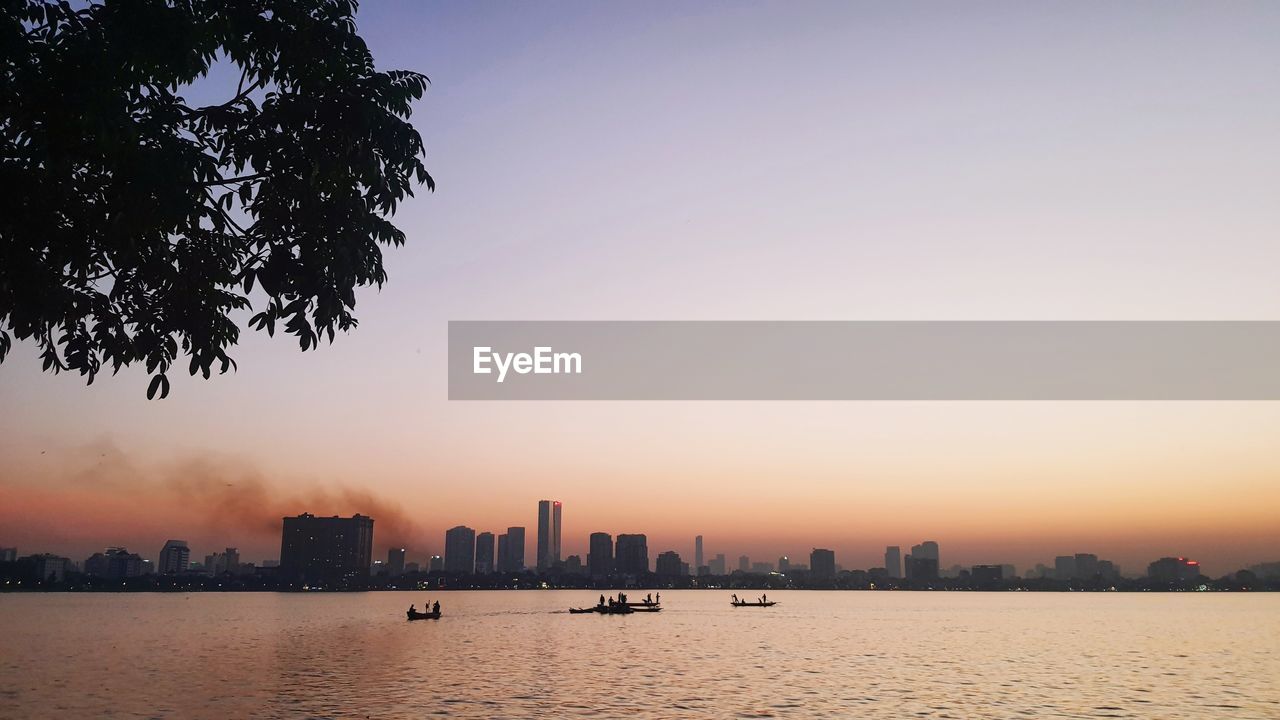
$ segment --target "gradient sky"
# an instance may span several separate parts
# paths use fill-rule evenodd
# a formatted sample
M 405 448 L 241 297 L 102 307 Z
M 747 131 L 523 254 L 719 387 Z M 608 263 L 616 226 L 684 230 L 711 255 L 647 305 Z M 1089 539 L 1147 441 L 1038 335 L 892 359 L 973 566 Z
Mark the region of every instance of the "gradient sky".
M 76 376 L 41 375 L 33 345 L 18 343 L 0 372 L 0 544 L 83 557 L 104 545 L 124 544 L 153 558 L 166 537 L 189 538 L 196 556 L 233 544 L 254 561 L 279 554 L 272 517 L 305 510 L 374 513 L 376 544 L 407 543 L 414 558 L 442 550 L 443 529 L 462 522 L 483 531 L 535 525 L 538 498 L 563 500 L 565 553 L 584 552 L 588 532 L 648 532 L 651 556 L 669 548 L 691 557 L 694 534 L 705 534 L 707 552 L 771 559 L 831 546 L 845 568 L 878 565 L 884 545 L 939 540 L 944 563 L 1049 562 L 1056 553 L 1094 552 L 1135 573 L 1159 555 L 1189 554 L 1215 574 L 1280 556 L 1280 403 L 451 403 L 446 400 L 446 321 L 467 319 L 1280 319 L 1280 5 L 1272 3 L 697 3 L 376 3 L 366 3 L 358 22 L 381 67 L 423 70 L 434 82 L 415 115 L 439 189 L 404 205 L 396 218 L 410 242 L 387 254 L 388 286 L 359 294 L 359 330 L 313 353 L 248 330 L 236 352 L 239 372 L 208 381 L 177 378 L 169 400 L 148 403 L 140 368 L 85 386 Z

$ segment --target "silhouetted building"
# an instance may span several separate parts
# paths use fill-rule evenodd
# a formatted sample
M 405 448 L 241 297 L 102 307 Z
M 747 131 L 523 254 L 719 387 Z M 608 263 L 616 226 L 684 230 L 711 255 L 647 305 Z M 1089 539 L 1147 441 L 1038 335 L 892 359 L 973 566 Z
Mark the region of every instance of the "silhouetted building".
M 1054 567 L 1054 578 L 1058 580 L 1068 580 L 1076 578 L 1075 559 L 1075 555 L 1055 556 Z
M 444 560 L 442 556 L 438 555 L 433 555 L 429 558 L 428 567 L 428 572 L 442 572 L 444 569 Z
M 500 572 L 520 572 L 524 570 L 525 540 L 525 527 L 509 527 L 506 533 L 499 537 L 499 545 L 497 563 Z
M 930 557 L 917 557 L 912 554 L 906 556 L 904 566 L 906 580 L 913 581 L 926 581 L 937 580 L 939 576 L 938 560 Z
M 695 561 L 694 566 L 700 568 L 703 564 L 704 559 L 703 544 L 703 535 L 699 535 L 695 537 Z
M 766 575 L 773 572 L 773 564 L 768 562 L 753 562 L 750 567 L 751 574 Z
M 924 541 L 918 545 L 912 546 L 911 555 L 918 559 L 932 559 L 939 568 L 941 568 L 940 552 L 938 543 L 934 541 Z
M 666 578 L 672 578 L 682 576 L 682 562 L 680 557 L 676 551 L 666 551 L 658 555 L 655 564 L 655 570 L 657 575 Z
M 346 518 L 336 516 L 320 517 L 305 513 L 300 516 L 283 518 L 282 541 L 278 576 L 286 582 L 307 584 L 340 583 L 350 579 L 367 577 L 371 565 L 373 538 L 373 519 L 359 514 Z
M 1148 575 L 1151 579 L 1169 582 L 1182 582 L 1198 580 L 1201 574 L 1199 565 L 1197 561 L 1182 557 L 1167 557 L 1148 564 Z
M 1105 581 L 1114 581 L 1120 578 L 1119 568 L 1112 561 L 1104 560 L 1099 560 L 1098 565 L 1098 574 L 1099 578 Z
M 475 573 L 480 574 L 488 574 L 493 572 L 495 568 L 495 538 L 491 532 L 482 532 L 476 536 L 475 549 Z
M 999 583 L 1004 577 L 1003 567 L 1000 565 L 977 565 L 972 567 L 970 577 L 974 584 L 992 584 Z
M 166 541 L 159 555 L 157 570 L 158 574 L 176 574 L 186 572 L 190 562 L 190 550 L 186 541 L 170 539 Z
M 406 570 L 405 560 L 406 552 L 406 548 L 389 548 L 386 566 L 389 575 L 394 576 L 399 576 L 405 574 Z
M 649 564 L 647 546 L 647 537 L 643 534 L 619 534 L 616 539 L 614 560 L 616 573 L 637 575 L 649 572 Z
M 791 569 L 790 561 L 788 556 L 780 556 L 777 563 L 777 572 L 784 574 L 788 573 Z
M 10 547 L 8 548 L 0 548 L 0 562 L 15 562 L 17 558 L 17 547 Z
M 727 574 L 726 557 L 723 553 L 719 553 L 708 564 L 709 573 L 714 576 L 722 576 Z
M 888 577 L 898 579 L 903 578 L 901 551 L 899 546 L 887 546 L 884 555 L 884 559 L 885 569 Z
M 538 506 L 537 568 L 540 573 L 553 567 L 560 562 L 561 544 L 561 519 L 562 509 L 561 502 L 557 501 L 541 500 Z
M 121 579 L 141 576 L 147 571 L 144 561 L 138 554 L 128 552 L 124 547 L 108 547 L 104 552 L 95 554 L 86 559 L 84 569 L 87 575 L 113 579 Z
M 605 577 L 611 575 L 614 571 L 613 540 L 610 534 L 602 532 L 596 532 L 589 535 L 589 550 L 587 558 L 588 574 L 593 577 Z
M 444 571 L 469 574 L 475 571 L 475 553 L 476 535 L 474 530 L 468 527 L 459 525 L 446 531 L 444 558 Z
M 67 558 L 46 553 L 26 557 L 23 561 L 30 561 L 33 569 L 33 575 L 42 582 L 60 582 L 64 580 L 68 571 L 72 569 L 72 562 Z
M 1098 574 L 1098 559 L 1096 555 L 1087 553 L 1077 553 L 1074 557 L 1074 576 L 1081 579 L 1088 580 L 1095 579 Z
M 833 579 L 836 573 L 835 556 L 833 550 L 817 548 L 811 551 L 810 560 L 810 576 L 815 579 Z
M 749 556 L 743 555 L 738 558 L 738 570 L 744 573 L 747 573 L 751 571 L 751 562 Z
M 1011 564 L 1001 564 L 1002 579 L 1007 580 L 1018 577 L 1015 566 Z
M 580 556 L 575 554 L 567 556 L 564 562 L 563 567 L 565 573 L 579 575 L 583 573 L 583 564 Z
M 225 548 L 224 552 L 210 554 L 205 557 L 204 570 L 207 575 L 218 576 L 225 574 L 240 574 L 240 560 L 238 550 L 234 548 Z

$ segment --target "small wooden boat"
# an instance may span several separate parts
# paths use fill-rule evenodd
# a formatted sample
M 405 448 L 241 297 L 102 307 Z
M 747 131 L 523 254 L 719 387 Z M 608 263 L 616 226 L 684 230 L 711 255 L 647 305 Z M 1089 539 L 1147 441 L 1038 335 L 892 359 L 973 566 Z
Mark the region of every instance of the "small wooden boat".
M 407 619 L 411 621 L 415 620 L 430 619 L 439 619 L 441 615 L 440 611 L 436 611 L 425 613 L 414 610 L 406 610 Z
M 639 606 L 633 606 L 629 608 L 631 612 L 658 612 L 662 609 L 659 605 L 653 604 L 655 605 Z
M 731 605 L 735 607 L 770 607 L 776 605 L 778 601 L 759 602 L 761 601 L 751 602 L 742 601 L 734 602 L 731 601 Z
M 591 608 L 569 608 L 569 614 L 588 614 L 600 612 L 598 608 L 593 607 Z

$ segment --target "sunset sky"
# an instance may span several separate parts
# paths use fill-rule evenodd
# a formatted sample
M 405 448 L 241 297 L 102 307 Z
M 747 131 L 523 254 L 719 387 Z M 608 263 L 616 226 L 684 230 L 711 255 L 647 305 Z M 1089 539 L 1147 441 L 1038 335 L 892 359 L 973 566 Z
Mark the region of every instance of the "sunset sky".
M 539 498 L 564 501 L 564 553 L 585 553 L 588 532 L 647 532 L 651 557 L 671 548 L 692 560 L 694 534 L 704 534 L 707 552 L 769 560 L 831 546 L 846 569 L 880 565 L 883 546 L 938 540 L 944 564 L 1052 562 L 1053 555 L 1092 551 L 1133 574 L 1164 554 L 1196 556 L 1213 575 L 1280 556 L 1280 402 L 472 403 L 446 401 L 446 324 L 449 320 L 1280 319 L 1280 3 L 685 4 L 368 2 L 357 18 L 380 67 L 425 71 L 433 85 L 414 113 L 439 190 L 405 204 L 395 219 L 410 241 L 386 254 L 389 285 L 359 294 L 359 329 L 314 352 L 247 330 L 234 354 L 240 370 L 208 381 L 178 377 L 168 400 L 148 401 L 141 367 L 94 381 L 42 374 L 33 344 L 16 343 L 0 373 L 0 545 L 83 557 L 110 544 L 154 558 L 167 538 L 188 538 L 195 557 L 234 545 L 252 562 L 279 555 L 279 515 L 308 511 L 374 514 L 377 555 L 391 542 L 409 546 L 411 560 L 442 551 L 444 528 L 527 526 L 530 560 Z

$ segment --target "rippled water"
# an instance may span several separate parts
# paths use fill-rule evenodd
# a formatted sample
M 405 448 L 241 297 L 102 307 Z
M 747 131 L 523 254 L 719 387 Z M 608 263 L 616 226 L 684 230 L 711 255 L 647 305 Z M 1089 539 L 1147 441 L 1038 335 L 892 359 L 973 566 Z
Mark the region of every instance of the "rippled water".
M 1280 717 L 1280 594 L 1179 594 L 778 592 L 774 609 L 731 608 L 723 591 L 664 591 L 664 612 L 623 616 L 569 615 L 566 607 L 593 602 L 591 592 L 436 592 L 446 616 L 438 621 L 405 622 L 403 608 L 427 600 L 427 593 L 296 594 L 96 594 L 0 595 L 0 716 L 7 718 L 72 717 L 355 717 L 394 718 L 436 715 L 467 717 L 907 717 Z

